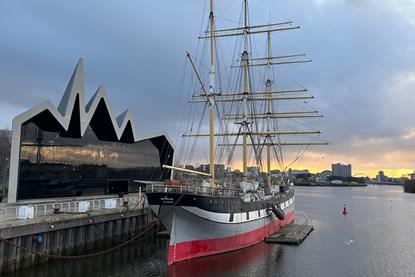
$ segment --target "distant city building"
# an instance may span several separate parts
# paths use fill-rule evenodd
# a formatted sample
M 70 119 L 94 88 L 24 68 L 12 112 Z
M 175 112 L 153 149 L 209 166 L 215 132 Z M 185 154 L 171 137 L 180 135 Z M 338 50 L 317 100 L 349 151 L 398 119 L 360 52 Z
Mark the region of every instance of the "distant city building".
M 192 165 L 185 165 L 184 168 L 190 170 L 195 170 L 194 166 Z
M 410 174 L 409 175 L 411 180 L 415 180 L 415 172 Z
M 391 181 L 390 180 L 390 178 L 384 174 L 384 171 L 380 171 L 379 171 L 377 176 L 376 174 L 376 181 L 380 183 L 383 182 Z
M 223 178 L 225 175 L 225 165 L 223 164 L 215 164 L 214 166 L 215 178 Z
M 304 175 L 310 174 L 308 170 L 307 169 L 299 170 L 291 170 L 290 168 L 289 173 L 291 176 Z
M 333 176 L 347 177 L 351 177 L 352 175 L 352 169 L 351 164 L 344 164 L 339 163 L 335 164 L 332 164 L 332 172 Z
M 327 182 L 329 181 L 331 176 L 333 176 L 332 172 L 328 170 L 326 170 L 322 172 L 317 174 L 316 177 L 316 182 Z
M 410 180 L 406 177 L 402 177 L 404 176 L 397 178 L 390 178 L 390 181 L 394 183 L 403 185 L 407 180 Z
M 281 171 L 277 169 L 272 170 L 270 171 L 271 175 L 275 176 L 279 176 L 281 173 Z
M 209 173 L 210 169 L 210 165 L 208 164 L 202 164 L 196 169 L 201 172 Z
M 259 168 L 260 167 L 251 166 L 253 167 L 247 167 L 247 173 L 249 177 L 256 177 L 258 176 L 260 171 Z
M 217 179 L 219 178 L 223 178 L 225 175 L 225 165 L 223 164 L 215 164 L 214 166 L 214 170 L 215 178 Z M 210 165 L 208 164 L 203 164 L 199 166 L 198 170 L 202 172 L 209 173 L 210 173 Z

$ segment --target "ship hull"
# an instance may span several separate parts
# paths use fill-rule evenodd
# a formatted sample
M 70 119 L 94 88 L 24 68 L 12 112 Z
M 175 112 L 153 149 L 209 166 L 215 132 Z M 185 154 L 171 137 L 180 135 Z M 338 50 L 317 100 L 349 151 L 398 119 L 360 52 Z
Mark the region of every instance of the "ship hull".
M 168 265 L 178 262 L 195 258 L 228 252 L 247 247 L 258 243 L 264 240 L 268 235 L 278 231 L 281 227 L 294 221 L 295 215 L 295 211 L 294 196 L 281 204 L 285 215 L 284 219 L 280 220 L 271 212 L 267 208 L 255 210 L 229 213 L 214 211 L 192 206 L 166 205 L 151 205 L 154 211 L 159 217 L 170 233 L 170 240 L 168 252 Z

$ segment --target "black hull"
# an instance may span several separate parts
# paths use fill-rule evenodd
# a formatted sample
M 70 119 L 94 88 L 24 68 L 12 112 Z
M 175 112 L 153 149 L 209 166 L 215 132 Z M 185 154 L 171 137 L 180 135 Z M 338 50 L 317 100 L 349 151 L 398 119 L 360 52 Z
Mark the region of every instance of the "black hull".
M 256 211 L 254 210 L 270 209 L 272 205 L 277 205 L 286 201 L 294 196 L 294 192 L 287 193 L 282 196 L 276 197 L 266 200 L 259 200 L 251 202 L 243 202 L 240 197 L 226 197 L 207 195 L 183 194 L 164 192 L 147 192 L 147 198 L 150 205 L 170 205 L 179 206 L 196 207 L 207 211 L 219 213 L 234 213 Z

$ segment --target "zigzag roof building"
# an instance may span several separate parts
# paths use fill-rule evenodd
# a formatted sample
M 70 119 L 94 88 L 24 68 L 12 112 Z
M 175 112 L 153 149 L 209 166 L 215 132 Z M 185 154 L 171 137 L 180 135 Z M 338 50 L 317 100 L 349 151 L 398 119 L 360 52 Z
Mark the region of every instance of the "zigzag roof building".
M 163 164 L 172 164 L 174 148 L 168 136 L 164 132 L 153 136 L 138 137 L 135 128 L 132 112 L 129 108 L 116 117 L 113 111 L 104 87 L 100 86 L 86 105 L 84 88 L 83 59 L 80 58 L 62 98 L 57 108 L 49 101 L 45 101 L 24 112 L 13 119 L 12 149 L 10 163 L 9 192 L 9 203 L 21 199 L 52 197 L 91 194 L 91 190 L 86 188 L 86 183 L 91 182 L 99 183 L 102 188 L 93 190 L 92 194 L 115 193 L 116 188 L 120 189 L 120 183 L 124 182 L 122 186 L 123 192 L 127 192 L 134 179 L 141 177 L 160 180 L 168 176 L 171 172 L 162 168 Z M 66 180 L 61 180 L 58 176 L 59 171 L 67 170 L 72 169 L 72 176 L 65 176 Z M 82 167 L 102 167 L 95 173 L 91 173 L 91 169 L 86 170 Z M 39 170 L 56 173 L 39 176 Z M 153 174 L 142 174 L 150 168 L 154 170 Z M 146 155 L 153 158 L 153 162 L 150 166 Z M 121 166 L 125 169 L 125 176 L 120 175 Z M 122 180 L 116 185 L 114 179 Z M 67 154 L 67 160 L 61 157 Z M 105 168 L 105 175 L 101 172 Z M 148 150 L 152 153 L 143 153 Z

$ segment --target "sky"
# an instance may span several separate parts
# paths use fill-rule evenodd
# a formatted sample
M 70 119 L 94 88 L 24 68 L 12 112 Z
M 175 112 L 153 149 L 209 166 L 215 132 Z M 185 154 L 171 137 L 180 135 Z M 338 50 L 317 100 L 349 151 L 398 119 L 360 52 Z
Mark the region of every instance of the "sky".
M 196 53 L 203 15 L 206 23 L 205 0 L 159 1 L 79 1 L 12 1 L 0 1 L 0 128 L 10 128 L 12 117 L 47 99 L 57 105 L 79 57 L 84 57 L 86 101 L 102 83 L 106 89 L 114 110 L 119 113 L 128 107 L 132 108 L 136 121 L 136 130 L 141 135 L 166 131 L 178 143 L 177 126 L 182 117 L 181 111 L 184 102 L 183 81 L 186 70 L 185 51 Z M 325 116 L 318 124 L 323 133 L 321 139 L 330 143 L 328 147 L 311 149 L 297 167 L 318 171 L 330 168 L 331 163 L 352 163 L 354 175 L 358 173 L 374 176 L 378 170 L 384 170 L 387 175 L 398 177 L 413 171 L 415 167 L 415 31 L 415 2 L 408 0 L 272 0 L 252 0 L 251 22 L 258 24 L 289 19 L 302 28 L 292 34 L 276 35 L 276 51 L 305 51 L 314 62 L 303 67 L 290 67 L 280 72 L 307 88 L 316 98 L 312 105 Z M 221 0 L 215 11 L 218 25 L 229 28 L 233 23 L 232 18 L 238 19 L 242 0 Z

